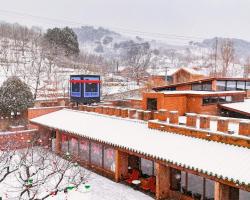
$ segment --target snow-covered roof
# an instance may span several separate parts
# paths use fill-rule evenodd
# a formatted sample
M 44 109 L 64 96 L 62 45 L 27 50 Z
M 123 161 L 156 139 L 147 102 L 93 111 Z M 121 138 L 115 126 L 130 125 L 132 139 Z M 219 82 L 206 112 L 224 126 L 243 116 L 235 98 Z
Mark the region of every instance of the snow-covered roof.
M 177 91 L 179 90 L 173 91 L 165 90 L 167 91 L 161 91 L 156 93 L 172 94 L 186 94 L 201 95 L 208 95 L 219 94 L 217 95 L 221 94 L 225 94 L 240 93 L 244 94 L 246 92 L 244 91 L 203 91 L 187 90 L 183 90 Z
M 250 99 L 245 99 L 245 101 L 243 102 L 230 103 L 226 104 L 222 104 L 223 107 L 233 110 L 241 112 L 250 114 Z
M 169 75 L 172 75 L 176 73 L 180 70 L 184 70 L 192 74 L 197 75 L 204 75 L 204 72 L 203 72 L 199 70 L 199 71 L 192 68 L 186 67 L 183 67 L 179 68 L 176 70 L 172 72 L 173 73 Z
M 128 149 L 132 151 L 163 160 L 188 168 L 193 168 L 200 171 L 206 172 L 211 175 L 216 175 L 246 183 L 250 183 L 250 172 L 249 168 L 250 164 L 250 149 L 196 138 L 150 129 L 147 127 L 147 123 L 134 120 L 118 118 L 94 113 L 89 113 L 82 111 L 77 111 L 65 109 L 32 119 L 31 122 L 33 122 L 45 126 L 85 137 L 105 143 Z

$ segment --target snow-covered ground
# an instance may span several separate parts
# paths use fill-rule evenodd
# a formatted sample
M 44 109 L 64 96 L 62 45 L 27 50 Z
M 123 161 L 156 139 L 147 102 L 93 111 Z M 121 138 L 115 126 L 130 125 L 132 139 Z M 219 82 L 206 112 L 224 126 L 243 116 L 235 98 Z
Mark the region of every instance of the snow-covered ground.
M 94 173 L 91 173 L 88 184 L 92 186 L 91 187 L 90 191 L 83 192 L 85 191 L 78 189 L 82 191 L 74 191 L 76 190 L 71 191 L 67 194 L 62 193 L 57 195 L 53 197 L 48 198 L 48 200 L 80 200 L 153 200 L 153 198 L 141 192 L 130 187 L 120 183 L 116 183 L 106 178 Z

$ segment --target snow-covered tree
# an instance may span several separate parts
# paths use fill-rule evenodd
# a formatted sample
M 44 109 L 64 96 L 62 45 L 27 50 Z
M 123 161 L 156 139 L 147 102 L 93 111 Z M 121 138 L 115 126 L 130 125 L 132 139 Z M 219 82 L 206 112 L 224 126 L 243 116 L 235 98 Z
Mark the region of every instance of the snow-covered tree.
M 29 107 L 33 106 L 34 101 L 32 93 L 28 85 L 20 80 L 18 77 L 13 76 L 7 79 L 0 88 L 0 111 L 1 115 L 8 116 L 12 114 L 15 116 L 19 113 L 26 111 Z

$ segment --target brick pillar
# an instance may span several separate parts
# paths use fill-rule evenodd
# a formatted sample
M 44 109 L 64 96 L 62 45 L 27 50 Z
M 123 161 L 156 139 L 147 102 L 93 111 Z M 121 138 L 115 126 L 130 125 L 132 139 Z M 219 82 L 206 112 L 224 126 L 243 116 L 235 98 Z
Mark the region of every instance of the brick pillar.
M 59 154 L 60 154 L 61 150 L 62 139 L 62 135 L 57 129 L 56 131 L 56 153 Z
M 103 114 L 108 114 L 108 107 L 107 106 L 103 106 Z
M 166 121 L 168 116 L 168 111 L 165 109 L 161 109 L 158 111 L 157 118 L 159 121 Z
M 178 111 L 170 111 L 169 114 L 169 123 L 172 124 L 178 124 L 179 122 L 179 116 Z
M 137 110 L 137 116 L 139 120 L 143 120 L 144 116 L 143 118 L 144 111 L 142 110 Z
M 250 136 L 250 122 L 248 121 L 241 121 L 239 124 L 239 135 Z
M 224 118 L 219 118 L 217 122 L 217 131 L 224 132 L 224 133 L 228 133 L 228 120 Z
M 102 108 L 103 110 L 102 106 L 98 106 L 97 108 L 96 106 L 96 112 L 100 114 L 102 114 Z
M 108 115 L 114 115 L 114 109 L 116 108 L 112 107 L 109 107 L 108 113 L 110 114 Z
M 232 187 L 229 186 L 218 182 L 215 182 L 215 189 L 214 194 L 215 200 L 239 200 L 239 189 Z
M 136 117 L 136 109 L 130 109 L 129 112 L 129 118 L 131 119 L 135 119 Z
M 79 105 L 79 110 L 82 111 L 84 110 L 84 106 L 83 105 Z
M 197 114 L 195 113 L 186 113 L 187 120 L 186 125 L 190 127 L 196 127 L 197 121 Z
M 153 115 L 153 119 L 158 119 L 159 112 L 158 111 L 154 111 Z
M 143 120 L 147 121 L 151 120 L 151 111 L 144 111 L 143 114 Z
M 121 117 L 123 118 L 127 118 L 128 116 L 128 109 L 124 108 L 122 109 L 121 110 Z
M 155 165 L 156 163 L 156 199 L 159 200 L 169 198 L 170 186 L 170 167 L 165 166 L 156 162 Z
M 127 176 L 128 172 L 128 154 L 120 151 L 119 150 L 115 150 L 115 181 L 118 182 Z
M 210 117 L 209 116 L 201 115 L 200 116 L 200 128 L 205 129 L 210 129 Z
M 117 107 L 116 107 L 114 111 L 114 115 L 118 117 L 122 116 L 121 115 L 121 108 Z

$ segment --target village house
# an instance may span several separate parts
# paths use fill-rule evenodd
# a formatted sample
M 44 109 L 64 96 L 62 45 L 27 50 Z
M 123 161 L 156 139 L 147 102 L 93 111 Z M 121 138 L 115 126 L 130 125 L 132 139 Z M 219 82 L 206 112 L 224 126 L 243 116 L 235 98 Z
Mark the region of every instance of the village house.
M 29 116 L 31 124 L 38 128 L 39 134 L 53 136 L 52 150 L 61 155 L 70 154 L 82 165 L 117 182 L 125 183 L 158 199 L 163 199 L 167 198 L 189 200 L 197 199 L 234 200 L 246 200 L 250 198 L 250 178 L 249 174 L 250 158 L 250 122 L 240 120 L 234 128 L 238 130 L 229 134 L 230 118 L 218 118 L 213 124 L 211 117 L 187 112 L 185 118 L 179 116 L 177 111 L 161 109 L 153 113 L 149 111 L 100 105 L 93 106 L 83 105 L 76 107 L 71 104 L 69 109 L 60 110 L 36 117 L 42 113 L 38 108 L 29 110 Z

